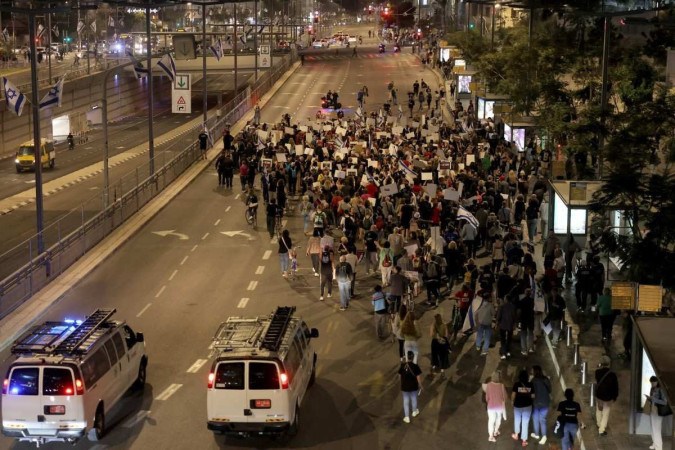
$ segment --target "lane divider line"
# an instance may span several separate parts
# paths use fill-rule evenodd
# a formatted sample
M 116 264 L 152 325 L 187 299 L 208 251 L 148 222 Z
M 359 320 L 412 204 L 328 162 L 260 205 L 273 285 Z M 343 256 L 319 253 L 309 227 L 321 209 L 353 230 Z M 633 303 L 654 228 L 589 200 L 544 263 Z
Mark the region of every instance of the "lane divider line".
M 138 318 L 139 317 L 152 305 L 152 303 L 148 303 L 137 315 L 136 317 Z
M 200 369 L 208 360 L 206 359 L 198 359 L 193 365 L 188 368 L 186 372 L 189 373 L 197 373 Z
M 246 307 L 247 304 L 250 299 L 248 298 L 242 298 L 236 307 L 242 309 Z
M 214 226 L 218 226 L 221 221 L 221 219 L 218 219 L 214 224 Z
M 155 298 L 161 297 L 160 296 L 164 291 L 166 289 L 166 285 L 163 285 L 160 289 L 155 296 Z
M 251 281 L 248 286 L 247 289 L 249 291 L 253 291 L 257 287 L 258 281 Z
M 234 198 L 236 199 L 234 200 L 239 200 L 241 194 L 237 194 Z
M 193 252 L 197 249 L 198 245 L 199 244 L 196 244 L 192 247 L 191 252 Z
M 208 231 L 207 233 L 206 233 L 202 236 L 201 240 L 204 240 L 208 237 L 209 233 Z
M 231 206 L 227 206 L 227 209 L 226 207 L 225 212 L 229 212 L 231 208 Z
M 182 384 L 175 384 L 175 383 L 170 385 L 156 397 L 155 396 L 155 400 L 159 401 L 163 401 L 167 400 L 177 391 L 182 387 Z
M 181 266 L 184 265 L 187 260 L 188 260 L 189 256 L 187 254 L 182 260 L 180 263 Z
M 168 279 L 168 281 L 172 281 L 174 277 L 175 277 L 178 272 L 178 271 L 176 268 L 172 273 Z
M 255 272 L 256 275 L 260 275 L 263 274 L 265 267 L 266 266 L 258 266 Z
M 264 260 L 268 260 L 270 258 L 272 251 L 270 250 L 268 250 L 264 252 L 262 259 Z

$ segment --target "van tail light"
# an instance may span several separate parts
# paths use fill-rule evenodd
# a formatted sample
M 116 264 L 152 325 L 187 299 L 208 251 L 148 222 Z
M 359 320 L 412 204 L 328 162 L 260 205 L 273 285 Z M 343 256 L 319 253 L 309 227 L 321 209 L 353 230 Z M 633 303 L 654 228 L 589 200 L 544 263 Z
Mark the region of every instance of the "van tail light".
M 7 394 L 7 391 L 9 383 L 9 379 L 5 378 L 3 382 L 2 393 L 3 394 Z
M 215 374 L 212 372 L 210 372 L 208 376 L 208 388 L 211 389 L 213 388 L 215 378 Z
M 84 387 L 83 383 L 80 379 L 76 379 L 75 382 L 76 394 L 79 395 L 83 395 L 84 393 Z
M 287 374 L 282 372 L 280 376 L 281 383 L 282 389 L 288 389 L 289 385 L 288 380 L 288 376 Z

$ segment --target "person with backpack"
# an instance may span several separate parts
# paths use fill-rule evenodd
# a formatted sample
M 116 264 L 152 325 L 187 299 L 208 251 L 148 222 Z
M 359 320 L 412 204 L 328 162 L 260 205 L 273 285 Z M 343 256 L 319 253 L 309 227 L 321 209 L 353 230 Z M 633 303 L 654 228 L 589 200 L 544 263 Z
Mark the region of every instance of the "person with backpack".
M 340 311 L 345 311 L 349 306 L 350 295 L 352 276 L 352 270 L 351 266 L 347 261 L 346 255 L 341 255 L 339 261 L 340 261 L 336 268 L 336 275 L 340 296 Z
M 320 290 L 321 294 L 319 300 L 324 301 L 324 292 L 327 285 L 327 294 L 328 298 L 331 298 L 334 267 L 333 256 L 333 252 L 330 246 L 326 245 L 323 249 L 320 258 Z
M 542 369 L 539 365 L 534 365 L 532 368 L 533 375 L 531 381 L 534 390 L 533 411 L 533 431 L 530 436 L 539 441 L 539 445 L 544 445 L 547 441 L 547 415 L 550 407 L 552 387 L 549 377 L 545 376 Z
M 425 270 L 423 275 L 423 279 L 425 282 L 427 293 L 427 298 L 426 305 L 433 307 L 438 307 L 440 299 L 441 267 L 436 255 L 429 255 Z M 435 302 L 432 300 L 435 296 Z
M 375 285 L 371 301 L 374 311 L 374 316 L 376 335 L 378 339 L 385 339 L 384 331 L 388 313 L 386 302 L 386 297 L 380 285 Z
M 507 357 L 511 356 L 510 349 L 511 342 L 513 338 L 513 331 L 516 325 L 517 317 L 517 309 L 510 295 L 505 296 L 498 310 L 496 319 L 500 335 L 500 359 L 504 361 Z
M 611 410 L 619 395 L 619 384 L 617 375 L 610 369 L 611 361 L 610 356 L 602 355 L 599 367 L 595 372 L 596 388 L 595 392 L 596 400 L 596 423 L 598 427 L 599 434 L 602 436 L 608 435 L 606 430 Z
M 246 187 L 248 180 L 249 171 L 249 167 L 248 163 L 244 160 L 240 166 L 239 170 L 242 189 L 242 191 L 244 191 Z
M 325 227 L 326 226 L 327 218 L 322 206 L 318 205 L 314 213 L 313 222 L 314 234 L 319 233 L 320 236 L 323 236 Z
M 381 272 L 381 278 L 383 286 L 388 286 L 390 282 L 390 277 L 393 265 L 394 256 L 391 250 L 389 241 L 385 241 L 384 245 L 380 250 L 378 256 L 379 267 Z
M 567 388 L 564 393 L 565 400 L 560 402 L 558 405 L 557 410 L 560 414 L 558 420 L 557 428 L 559 427 L 562 431 L 557 431 L 557 433 L 562 439 L 562 450 L 572 450 L 574 446 L 574 436 L 576 435 L 579 425 L 579 421 L 578 416 L 582 411 L 579 403 L 574 401 L 574 392 L 571 388 Z
M 476 323 L 478 327 L 476 338 L 476 351 L 481 352 L 481 356 L 487 356 L 492 334 L 492 323 L 495 316 L 494 306 L 492 302 L 491 293 L 487 293 L 484 297 L 482 302 L 475 314 Z
M 412 351 L 408 351 L 406 361 L 401 363 L 398 373 L 400 377 L 403 400 L 404 417 L 403 420 L 406 423 L 410 423 L 410 417 L 415 417 L 419 415 L 418 402 L 418 394 L 421 392 L 422 372 L 420 368 L 414 361 L 416 356 Z
M 225 186 L 225 160 L 227 155 L 224 149 L 220 154 L 215 163 L 215 167 L 218 174 L 218 186 Z
M 401 334 L 404 340 L 404 352 L 408 353 L 411 352 L 415 355 L 413 361 L 417 364 L 419 352 L 418 340 L 421 336 L 417 320 L 416 320 L 414 312 L 410 311 L 409 310 L 401 326 Z

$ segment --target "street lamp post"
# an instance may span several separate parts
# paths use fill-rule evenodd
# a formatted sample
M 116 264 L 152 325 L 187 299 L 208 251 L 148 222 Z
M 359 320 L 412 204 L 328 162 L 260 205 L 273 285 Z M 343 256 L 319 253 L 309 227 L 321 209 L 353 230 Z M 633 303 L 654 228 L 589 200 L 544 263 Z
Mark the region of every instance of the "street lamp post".
M 37 255 L 44 253 L 44 238 L 43 234 L 44 226 L 43 196 L 42 177 L 42 158 L 41 145 L 39 104 L 38 93 L 37 60 L 35 40 L 35 13 L 28 13 L 30 48 L 31 84 L 31 106 L 33 122 L 33 131 L 35 162 L 36 217 L 37 235 Z
M 154 98 L 153 85 L 152 62 L 151 28 L 150 5 L 146 5 L 146 33 L 147 41 L 146 43 L 147 59 L 148 101 L 148 138 L 149 160 L 149 173 L 151 177 L 155 171 L 154 150 L 154 141 L 153 118 L 154 113 L 153 108 Z
M 206 50 L 206 3 L 202 3 L 202 67 L 203 89 L 203 128 L 205 131 L 207 124 L 207 73 Z

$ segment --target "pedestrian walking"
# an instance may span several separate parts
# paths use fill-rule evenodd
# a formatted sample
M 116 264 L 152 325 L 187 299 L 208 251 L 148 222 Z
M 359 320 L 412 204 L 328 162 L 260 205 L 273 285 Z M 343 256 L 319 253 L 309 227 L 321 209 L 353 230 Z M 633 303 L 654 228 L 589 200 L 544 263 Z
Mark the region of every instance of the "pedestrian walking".
M 527 357 L 528 353 L 534 353 L 534 324 L 535 320 L 534 305 L 531 288 L 526 288 L 524 295 L 518 302 L 518 308 L 520 319 L 520 346 L 522 355 Z
M 562 327 L 562 322 L 564 318 L 564 312 L 566 308 L 566 303 L 563 297 L 560 295 L 557 287 L 552 287 L 548 299 L 548 314 L 544 320 L 544 324 L 550 324 L 551 328 L 551 344 L 555 349 L 559 340 Z
M 608 288 L 604 288 L 603 295 L 599 296 L 597 302 L 597 309 L 601 326 L 602 340 L 603 343 L 608 342 L 612 337 L 612 329 L 615 318 L 615 314 L 612 308 L 611 290 Z
M 340 311 L 345 311 L 349 306 L 351 282 L 352 280 L 352 269 L 350 265 L 347 261 L 346 255 L 341 255 L 339 259 L 339 263 L 336 267 L 336 275 L 340 297 Z
M 499 430 L 502 420 L 506 420 L 506 406 L 507 396 L 505 387 L 501 380 L 501 375 L 499 371 L 494 371 L 489 382 L 482 385 L 482 388 L 485 394 L 485 401 L 487 409 L 488 419 L 488 428 L 489 442 L 496 442 L 496 439 L 500 434 Z
M 407 360 L 401 363 L 398 373 L 400 377 L 403 402 L 404 416 L 403 421 L 410 424 L 410 418 L 419 415 L 418 402 L 418 396 L 421 391 L 422 374 L 421 370 L 415 361 L 416 355 L 410 350 L 407 354 Z
M 602 355 L 599 367 L 595 372 L 596 390 L 595 389 L 596 403 L 596 423 L 600 436 L 607 436 L 607 426 L 611 410 L 619 395 L 619 389 L 618 376 L 610 369 L 611 359 L 608 355 Z
M 538 440 L 540 445 L 544 445 L 547 441 L 547 417 L 551 401 L 552 386 L 549 377 L 545 376 L 542 369 L 539 365 L 532 366 L 532 377 L 531 382 L 533 387 L 534 395 L 532 412 L 533 430 L 530 436 L 536 440 Z
M 403 275 L 401 267 L 397 265 L 394 268 L 390 277 L 390 281 L 389 300 L 392 312 L 398 311 L 404 294 L 407 292 L 409 282 L 408 278 Z
M 511 437 L 516 441 L 521 440 L 523 448 L 528 445 L 528 436 L 529 424 L 532 412 L 532 407 L 534 395 L 532 383 L 528 381 L 528 374 L 526 370 L 521 370 L 518 376 L 518 381 L 513 385 L 511 398 L 513 402 L 514 412 L 514 432 Z
M 413 311 L 408 311 L 401 326 L 401 333 L 404 339 L 404 351 L 407 355 L 411 351 L 414 355 L 414 362 L 417 364 L 419 352 L 418 340 L 421 336 L 415 316 Z
M 275 231 L 276 224 L 276 219 L 278 212 L 278 207 L 275 199 L 271 199 L 266 208 L 266 220 L 267 230 L 271 239 L 273 244 L 273 241 L 276 230 Z
M 208 131 L 205 129 L 203 129 L 198 136 L 199 145 L 202 157 L 202 159 L 206 160 L 207 159 L 206 150 L 207 152 L 208 138 Z
M 224 186 L 226 182 L 225 171 L 225 165 L 224 167 L 226 156 L 226 152 L 224 149 L 220 154 L 215 163 L 215 167 L 218 174 L 218 186 Z
M 261 111 L 260 107 L 257 103 L 254 109 L 253 123 L 256 127 L 260 125 L 261 117 Z M 304 59 L 304 55 L 302 55 L 303 57 L 303 61 Z
M 279 247 L 278 250 L 282 275 L 284 278 L 288 278 L 289 264 L 290 260 L 289 260 L 292 247 L 292 242 L 289 231 L 285 228 L 278 240 Z
M 382 285 L 386 287 L 390 284 L 390 275 L 391 275 L 394 257 L 393 253 L 391 250 L 389 241 L 385 241 L 384 245 L 380 250 L 378 255 L 379 267 L 381 273 L 381 277 Z
M 672 411 L 665 393 L 661 387 L 657 377 L 652 375 L 649 379 L 651 386 L 649 395 L 645 395 L 646 400 L 650 407 L 650 417 L 652 444 L 649 448 L 653 450 L 663 450 L 662 435 L 662 426 L 663 418 L 667 416 L 672 415 Z
M 320 263 L 320 257 L 322 250 L 320 242 L 321 237 L 319 233 L 315 231 L 313 235 L 309 238 L 307 246 L 306 255 L 310 257 L 312 263 L 313 273 L 315 277 L 319 277 L 319 273 L 320 269 L 319 265 Z
M 573 450 L 574 436 L 576 435 L 579 425 L 578 416 L 581 412 L 581 408 L 579 403 L 574 401 L 574 392 L 571 388 L 567 388 L 564 393 L 565 400 L 560 402 L 558 405 L 557 410 L 560 414 L 558 420 L 563 429 L 562 446 L 562 450 Z
M 374 316 L 376 335 L 379 339 L 383 339 L 387 336 L 384 335 L 385 326 L 387 318 L 387 311 L 386 298 L 381 286 L 379 285 L 375 285 L 371 301 L 374 311 Z
M 434 255 L 429 255 L 428 261 L 423 275 L 423 279 L 425 282 L 427 293 L 427 298 L 426 305 L 433 307 L 438 307 L 440 300 L 440 289 L 442 269 L 438 258 Z
M 447 324 L 443 322 L 442 315 L 438 313 L 434 315 L 434 320 L 431 326 L 430 332 L 431 338 L 431 350 L 432 374 L 437 370 L 440 372 L 441 378 L 445 378 L 444 370 L 449 367 L 449 346 L 448 329 Z
M 350 265 L 352 272 L 350 283 L 350 298 L 356 297 L 355 288 L 355 284 L 357 272 L 358 257 L 356 254 L 356 247 L 351 243 L 348 247 L 348 252 L 346 256 L 346 262 Z
M 492 324 L 495 317 L 495 311 L 491 296 L 491 292 L 487 292 L 483 298 L 481 304 L 475 313 L 476 322 L 478 327 L 476 338 L 476 351 L 481 352 L 481 356 L 487 356 L 492 334 Z
M 320 256 L 320 296 L 319 300 L 324 301 L 324 294 L 327 286 L 327 297 L 331 299 L 332 291 L 332 285 L 334 269 L 334 261 L 332 247 L 325 245 Z
M 499 307 L 496 320 L 500 335 L 500 359 L 504 360 L 508 357 L 511 356 L 510 349 L 511 342 L 513 338 L 513 331 L 515 327 L 517 318 L 517 310 L 515 305 L 512 300 L 511 296 L 507 296 Z
M 244 160 L 240 166 L 239 169 L 240 178 L 242 190 L 243 191 L 245 190 L 247 185 L 249 172 L 249 167 L 248 162 Z

